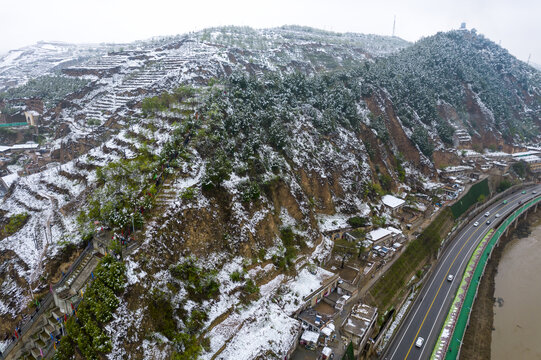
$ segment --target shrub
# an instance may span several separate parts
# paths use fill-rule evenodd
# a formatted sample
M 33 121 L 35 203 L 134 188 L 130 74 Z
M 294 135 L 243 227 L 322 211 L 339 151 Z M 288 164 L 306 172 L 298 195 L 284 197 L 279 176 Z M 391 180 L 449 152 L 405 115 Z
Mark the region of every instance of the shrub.
M 255 182 L 246 182 L 241 184 L 240 185 L 240 191 L 242 192 L 242 196 L 241 197 L 243 202 L 247 203 L 258 200 L 260 196 L 260 190 L 259 185 Z
M 354 228 L 362 227 L 366 225 L 368 219 L 356 216 L 354 217 L 352 217 L 347 220 L 348 224 Z
M 390 175 L 386 174 L 379 174 L 379 179 L 381 186 L 384 191 L 389 192 L 391 189 L 392 183 L 392 179 Z
M 232 166 L 226 155 L 223 151 L 218 151 L 211 159 L 207 164 L 204 178 L 203 179 L 203 188 L 207 190 L 221 185 L 224 180 L 229 180 L 232 172 Z
M 239 282 L 243 280 L 245 275 L 237 270 L 230 274 L 230 277 L 231 281 L 235 282 Z
M 184 190 L 180 195 L 183 200 L 190 200 L 194 198 L 195 196 L 196 189 L 192 186 L 185 189 Z
M 424 155 L 430 158 L 432 156 L 434 148 L 429 139 L 428 131 L 422 126 L 417 126 L 414 130 L 411 138 L 413 142 L 419 146 L 419 148 Z
M 259 294 L 260 289 L 259 288 L 252 279 L 249 278 L 246 282 L 245 286 L 244 287 L 244 291 L 248 294 Z
M 502 192 L 511 187 L 512 186 L 512 182 L 510 180 L 504 179 L 498 185 L 496 190 L 498 191 L 496 192 Z
M 188 297 L 193 301 L 200 302 L 216 297 L 218 294 L 220 285 L 216 277 L 216 271 L 212 271 L 207 269 L 202 269 L 195 264 L 195 260 L 193 258 L 189 258 L 184 262 L 176 266 L 170 267 L 170 272 L 173 277 L 183 282 L 188 293 Z
M 27 221 L 29 216 L 28 213 L 24 212 L 25 213 L 22 213 L 11 216 L 8 222 L 5 226 L 3 230 L 3 235 L 5 236 L 9 236 L 15 233 L 25 225 Z
M 148 304 L 149 315 L 156 330 L 166 336 L 169 340 L 173 340 L 177 330 L 176 323 L 173 316 L 173 307 L 167 296 L 164 292 L 158 290 L 154 290 L 151 295 Z

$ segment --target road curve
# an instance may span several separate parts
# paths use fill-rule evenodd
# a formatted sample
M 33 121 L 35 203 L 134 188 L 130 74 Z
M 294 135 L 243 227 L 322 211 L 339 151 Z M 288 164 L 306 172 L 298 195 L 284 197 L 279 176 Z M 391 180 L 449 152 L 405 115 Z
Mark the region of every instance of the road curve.
M 513 211 L 519 204 L 538 196 L 541 192 L 541 184 L 525 188 L 526 193 L 522 195 L 522 190 L 510 194 L 505 198 L 493 204 L 486 209 L 490 214 L 487 218 L 482 213 L 464 227 L 460 233 L 455 236 L 442 255 L 436 267 L 421 290 L 408 314 L 403 321 L 392 340 L 385 350 L 381 358 L 391 360 L 427 359 L 430 357 L 459 284 L 468 261 L 476 247 L 485 235 L 494 225 L 497 213 L 503 216 Z M 419 348 L 414 345 L 419 336 L 424 338 L 424 344 Z M 459 345 L 458 340 L 451 340 L 450 348 Z M 447 281 L 448 275 L 454 275 L 455 279 L 451 281 Z M 474 226 L 475 221 L 479 222 L 479 226 Z M 491 223 L 489 225 L 485 224 L 488 219 Z M 507 204 L 503 204 L 504 200 L 508 200 Z

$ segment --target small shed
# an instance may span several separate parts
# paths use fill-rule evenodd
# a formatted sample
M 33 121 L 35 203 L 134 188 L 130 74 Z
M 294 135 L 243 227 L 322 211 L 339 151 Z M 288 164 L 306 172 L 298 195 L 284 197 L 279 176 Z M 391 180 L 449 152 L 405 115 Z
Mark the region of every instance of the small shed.
M 301 336 L 300 340 L 300 344 L 305 346 L 306 348 L 311 350 L 315 350 L 319 336 L 320 335 L 316 332 L 305 330 Z
M 399 198 L 391 195 L 384 195 L 382 198 L 382 202 L 387 206 L 394 212 L 400 208 L 405 204 L 405 200 Z
M 330 359 L 331 356 L 333 352 L 331 348 L 327 347 L 324 347 L 321 354 L 321 359 L 324 360 Z

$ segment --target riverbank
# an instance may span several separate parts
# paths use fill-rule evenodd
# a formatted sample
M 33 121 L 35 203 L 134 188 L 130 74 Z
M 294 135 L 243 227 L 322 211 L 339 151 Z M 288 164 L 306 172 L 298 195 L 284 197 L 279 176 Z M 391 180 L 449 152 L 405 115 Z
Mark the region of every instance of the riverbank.
M 493 251 L 491 258 L 487 263 L 484 275 L 479 286 L 477 298 L 472 308 L 469 325 L 465 333 L 460 355 L 460 359 L 469 360 L 480 360 L 491 359 L 491 351 L 492 333 L 494 328 L 495 282 L 499 263 L 507 245 L 514 240 L 524 238 L 529 236 L 531 232 L 531 227 L 541 223 L 541 210 L 536 213 L 529 214 L 527 220 L 521 221 L 516 229 L 509 233 L 508 237 L 502 237 L 499 244 Z

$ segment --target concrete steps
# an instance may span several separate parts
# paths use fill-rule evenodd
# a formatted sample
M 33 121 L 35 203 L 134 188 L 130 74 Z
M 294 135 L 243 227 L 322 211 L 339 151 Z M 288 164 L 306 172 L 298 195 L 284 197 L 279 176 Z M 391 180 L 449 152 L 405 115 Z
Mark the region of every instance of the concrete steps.
M 33 356 L 35 360 L 36 358 L 36 360 L 41 358 L 41 357 L 39 349 L 35 348 L 34 347 L 31 351 L 32 358 Z
M 72 287 L 71 286 L 81 272 L 89 261 L 90 261 L 92 257 L 92 253 L 87 253 L 76 269 L 72 272 L 68 278 L 65 283 L 68 287 Z

